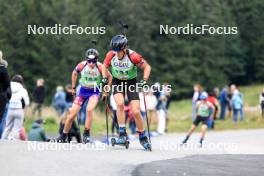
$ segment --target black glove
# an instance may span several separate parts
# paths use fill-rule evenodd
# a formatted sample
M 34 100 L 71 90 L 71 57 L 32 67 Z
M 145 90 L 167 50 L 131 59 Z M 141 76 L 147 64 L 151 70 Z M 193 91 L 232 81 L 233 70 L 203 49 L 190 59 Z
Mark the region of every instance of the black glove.
M 75 98 L 76 96 L 76 88 L 74 88 L 76 87 L 72 88 L 71 93 L 72 93 L 72 97 Z
M 106 77 L 105 76 L 102 80 L 103 87 L 108 84 L 108 78 Z

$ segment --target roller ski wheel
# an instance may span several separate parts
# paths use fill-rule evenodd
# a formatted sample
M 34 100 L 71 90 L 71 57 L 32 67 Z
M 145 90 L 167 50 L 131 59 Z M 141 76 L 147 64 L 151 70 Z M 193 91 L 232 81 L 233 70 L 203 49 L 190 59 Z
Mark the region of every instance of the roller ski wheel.
M 128 149 L 129 147 L 129 141 L 127 139 L 125 143 L 125 148 Z
M 143 147 L 145 150 L 152 151 L 152 147 L 150 143 L 149 142 L 148 138 L 146 136 L 140 139 L 140 143 Z
M 51 140 L 51 142 L 64 143 L 68 143 L 67 136 L 60 135 L 58 138 Z
M 83 138 L 83 142 L 84 144 L 91 143 L 90 137 L 88 136 L 84 136 Z
M 129 147 L 130 142 L 128 141 L 127 137 L 121 137 L 117 139 L 113 138 L 111 139 L 111 143 L 113 147 L 116 145 L 125 146 L 126 149 L 130 148 Z
M 150 143 L 145 143 L 147 144 L 143 144 L 145 145 L 143 146 L 145 150 L 152 151 L 152 148 Z
M 112 138 L 111 141 L 111 145 L 114 147 L 116 143 L 116 139 L 114 138 Z

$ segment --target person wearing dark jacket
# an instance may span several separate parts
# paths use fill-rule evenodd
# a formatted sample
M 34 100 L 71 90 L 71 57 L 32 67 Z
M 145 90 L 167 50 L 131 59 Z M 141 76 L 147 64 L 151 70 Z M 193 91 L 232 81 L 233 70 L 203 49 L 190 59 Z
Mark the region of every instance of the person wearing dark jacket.
M 39 119 L 40 120 L 37 120 L 33 123 L 30 131 L 29 130 L 28 139 L 30 141 L 48 141 L 48 140 L 45 133 L 44 129 L 42 128 L 43 120 Z
M 42 105 L 44 101 L 45 97 L 45 93 L 44 80 L 41 78 L 37 80 L 37 84 L 33 92 L 33 99 L 35 106 L 34 104 L 33 113 L 34 116 L 37 111 L 38 113 L 38 119 L 41 119 L 42 115 Z
M 72 88 L 70 84 L 67 84 L 65 87 L 66 98 L 65 101 L 66 99 L 67 109 L 68 109 L 72 106 L 73 102 Z
M 3 130 L 3 124 L 5 123 L 4 119 L 5 119 L 4 117 L 6 113 L 5 113 L 7 108 L 6 107 L 11 97 L 11 92 L 9 76 L 7 70 L 7 63 L 3 58 L 3 54 L 1 50 L 0 51 L 0 103 L 0 138 Z
M 76 141 L 79 143 L 83 142 L 82 141 L 80 132 L 80 128 L 78 126 L 75 121 L 74 121 L 69 131 L 68 136 L 68 140 L 69 142 L 72 141 L 73 137 L 75 137 Z M 65 117 L 63 118 L 62 119 L 59 126 L 59 134 L 62 135 L 65 124 L 66 117 L 65 119 Z
M 228 86 L 225 86 L 221 92 L 219 98 L 221 108 L 220 115 L 220 120 L 224 120 L 225 119 L 226 111 L 226 107 L 228 107 L 230 99 L 229 100 L 228 93 Z

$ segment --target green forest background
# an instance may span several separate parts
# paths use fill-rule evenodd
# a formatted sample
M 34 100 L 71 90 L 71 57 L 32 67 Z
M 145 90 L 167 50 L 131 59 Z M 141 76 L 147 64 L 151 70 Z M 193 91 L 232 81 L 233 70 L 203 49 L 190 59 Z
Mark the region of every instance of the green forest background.
M 76 64 L 82 60 L 86 49 L 93 47 L 90 41 L 94 39 L 98 41 L 97 49 L 100 53 L 100 61 L 103 61 L 105 55 L 109 49 L 109 43 L 113 35 L 121 32 L 117 21 L 122 20 L 129 25 L 128 36 L 130 47 L 142 55 L 152 65 L 152 71 L 150 82 L 167 82 L 173 85 L 174 96 L 180 98 L 185 97 L 191 94 L 193 84 L 200 83 L 209 89 L 213 87 L 233 83 L 240 85 L 247 85 L 264 81 L 264 0 L 157 0 L 153 1 L 143 0 L 113 0 L 109 1 L 89 0 L 62 0 L 58 1 L 50 0 L 0 0 L 0 48 L 9 64 L 8 70 L 11 76 L 18 73 L 23 75 L 28 88 L 31 92 L 37 78 L 41 77 L 46 80 L 46 90 L 50 98 L 57 85 L 70 83 L 71 73 Z M 190 23 L 196 26 L 207 24 L 214 26 L 238 26 L 238 35 L 159 35 L 159 24 L 174 26 L 185 26 Z M 52 26 L 57 23 L 65 26 L 76 24 L 82 26 L 106 26 L 106 35 L 27 35 L 27 25 Z

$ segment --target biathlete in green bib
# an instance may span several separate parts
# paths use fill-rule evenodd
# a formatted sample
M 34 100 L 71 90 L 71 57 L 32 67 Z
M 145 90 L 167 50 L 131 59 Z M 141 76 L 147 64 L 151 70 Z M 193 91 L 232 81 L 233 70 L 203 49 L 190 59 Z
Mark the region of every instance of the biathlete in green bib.
M 85 127 L 83 135 L 83 143 L 90 143 L 90 130 L 93 117 L 93 112 L 99 100 L 99 94 L 100 94 L 99 90 L 100 84 L 102 80 L 102 64 L 98 60 L 99 54 L 96 49 L 90 49 L 86 51 L 86 59 L 78 64 L 75 68 L 72 73 L 72 92 L 75 98 L 72 106 L 67 117 L 62 135 L 56 140 L 59 142 L 67 142 L 68 134 L 72 124 L 74 120 L 81 108 L 85 101 L 89 101 L 86 109 L 86 116 Z M 81 75 L 79 80 L 80 88 L 76 93 L 76 87 L 78 75 Z M 109 84 L 111 84 L 112 78 L 110 72 L 106 72 L 106 76 L 109 80 Z
M 113 77 L 112 86 L 112 90 L 117 107 L 117 115 L 119 127 L 119 137 L 117 143 L 123 144 L 128 140 L 127 137 L 125 122 L 124 99 L 125 94 L 127 95 L 137 127 L 137 131 L 139 134 L 139 140 L 142 146 L 146 149 L 150 149 L 151 147 L 147 137 L 145 133 L 143 119 L 140 113 L 140 104 L 138 90 L 136 89 L 137 79 L 137 68 L 142 69 L 144 73 L 143 78 L 140 82 L 141 87 L 142 86 L 146 85 L 150 74 L 151 68 L 150 66 L 142 56 L 136 52 L 128 48 L 128 42 L 127 38 L 123 35 L 117 35 L 112 38 L 110 45 L 112 50 L 108 52 L 103 63 L 102 71 L 103 79 L 104 84 L 108 83 L 106 74 L 109 68 L 110 69 Z M 117 87 L 121 85 L 122 86 L 121 90 Z

